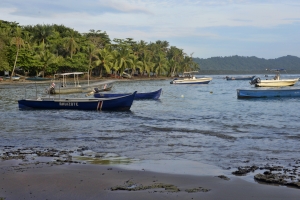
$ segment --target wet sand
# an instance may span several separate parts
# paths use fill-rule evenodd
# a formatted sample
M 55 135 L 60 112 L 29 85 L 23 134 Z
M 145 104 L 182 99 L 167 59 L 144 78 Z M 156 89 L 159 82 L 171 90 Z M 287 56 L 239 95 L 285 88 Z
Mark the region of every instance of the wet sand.
M 299 199 L 300 193 L 299 189 L 280 186 L 262 184 L 249 182 L 237 177 L 226 180 L 226 177 L 210 176 L 199 176 L 159 173 L 147 171 L 143 169 L 137 170 L 131 170 L 119 168 L 111 165 L 99 165 L 76 163 L 78 164 L 55 164 L 25 162 L 17 163 L 12 160 L 0 161 L 0 172 L 1 176 L 0 187 L 0 198 L 8 200 L 21 199 L 35 199 L 39 200 L 44 199 L 63 199 L 67 200 L 98 199 L 106 200 L 129 199 Z

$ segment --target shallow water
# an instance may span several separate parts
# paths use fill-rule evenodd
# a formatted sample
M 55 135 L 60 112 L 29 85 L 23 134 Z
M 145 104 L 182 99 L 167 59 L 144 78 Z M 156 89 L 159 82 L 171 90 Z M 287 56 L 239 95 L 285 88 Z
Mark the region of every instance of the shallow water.
M 19 85 L 0 85 L 0 137 L 0 150 L 4 151 L 7 146 L 14 148 L 33 147 L 75 150 L 83 146 L 91 152 L 116 155 L 134 160 L 135 166 L 140 167 L 136 160 L 152 169 L 155 163 L 170 166 L 178 165 L 176 172 L 185 165 L 185 173 L 198 165 L 206 172 L 203 166 L 212 165 L 231 172 L 238 166 L 251 165 L 279 164 L 285 166 L 299 159 L 300 129 L 300 113 L 297 109 L 300 105 L 299 98 L 284 98 L 243 100 L 237 99 L 236 89 L 243 88 L 252 88 L 248 81 L 226 81 L 223 76 L 213 76 L 213 81 L 206 85 L 172 85 L 169 80 L 145 81 L 122 81 L 114 84 L 113 92 L 131 92 L 136 91 L 143 92 L 152 91 L 162 88 L 163 92 L 160 100 L 134 101 L 130 112 L 108 112 L 65 110 L 19 110 L 17 100 L 23 98 L 25 86 L 27 97 L 36 95 L 36 87 L 38 96 L 45 96 L 44 91 L 48 85 L 43 84 Z M 86 94 L 81 93 L 67 96 L 82 97 Z M 212 169 L 209 173 L 220 173 Z M 298 83 L 293 88 L 298 87 L 300 83 Z

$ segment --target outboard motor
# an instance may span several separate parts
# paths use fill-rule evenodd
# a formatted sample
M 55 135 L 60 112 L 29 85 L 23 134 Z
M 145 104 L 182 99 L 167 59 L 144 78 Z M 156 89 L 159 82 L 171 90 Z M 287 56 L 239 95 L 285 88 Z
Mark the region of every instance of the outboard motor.
M 254 85 L 261 82 L 261 79 L 258 77 L 256 78 L 251 81 L 250 82 L 251 85 Z
M 55 89 L 55 83 L 54 82 L 49 86 L 50 87 L 45 89 L 47 94 L 56 94 Z
M 173 84 L 175 80 L 179 80 L 177 78 L 173 79 L 170 83 L 171 84 Z

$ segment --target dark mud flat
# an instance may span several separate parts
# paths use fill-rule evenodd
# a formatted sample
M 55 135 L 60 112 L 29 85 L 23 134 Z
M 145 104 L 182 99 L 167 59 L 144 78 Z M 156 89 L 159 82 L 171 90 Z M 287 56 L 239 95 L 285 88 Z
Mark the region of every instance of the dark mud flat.
M 137 170 L 126 170 L 113 165 L 95 165 L 73 160 L 72 156 L 75 151 L 60 151 L 53 149 L 48 149 L 26 148 L 27 149 L 8 150 L 1 154 L 0 171 L 1 176 L 0 187 L 0 199 L 70 199 L 74 200 L 85 199 L 299 199 L 299 189 L 272 185 L 254 183 L 248 182 L 238 177 L 229 178 L 223 175 L 215 176 L 199 176 L 159 173 L 147 171 L 143 169 Z M 82 149 L 78 149 L 77 153 L 82 154 Z

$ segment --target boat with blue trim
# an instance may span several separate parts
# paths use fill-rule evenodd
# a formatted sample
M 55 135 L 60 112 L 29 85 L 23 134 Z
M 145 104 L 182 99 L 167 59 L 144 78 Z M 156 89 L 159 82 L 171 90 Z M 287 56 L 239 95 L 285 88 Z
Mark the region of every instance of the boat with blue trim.
M 299 88 L 291 89 L 284 89 L 280 88 L 268 89 L 260 89 L 256 88 L 258 89 L 237 89 L 237 98 L 241 99 L 244 98 L 265 98 L 284 97 L 300 97 L 300 90 Z

